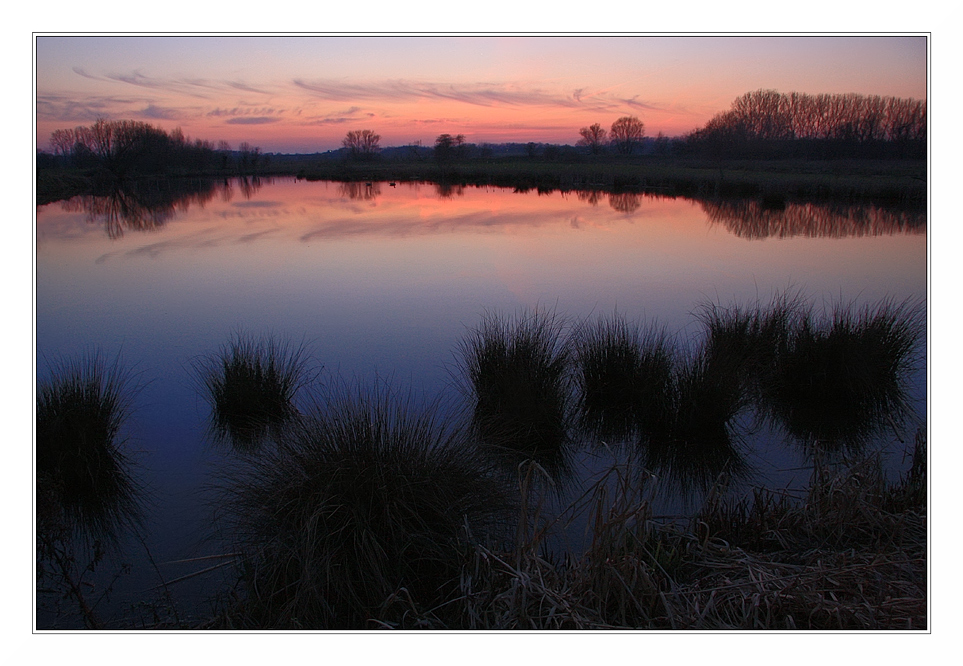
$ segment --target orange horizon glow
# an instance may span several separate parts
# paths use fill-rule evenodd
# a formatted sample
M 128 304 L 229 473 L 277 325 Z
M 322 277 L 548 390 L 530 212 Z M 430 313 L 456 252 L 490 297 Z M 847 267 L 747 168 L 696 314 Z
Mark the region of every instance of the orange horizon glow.
M 308 153 L 337 149 L 348 130 L 371 129 L 380 135 L 383 148 L 420 142 L 429 147 L 441 133 L 463 134 L 470 143 L 536 142 L 575 144 L 579 128 L 597 123 L 607 128 L 620 116 L 637 116 L 645 123 L 645 136 L 678 136 L 700 127 L 744 93 L 763 88 L 802 93 L 849 93 L 926 99 L 927 38 L 922 36 L 648 37 L 78 37 L 50 35 L 36 37 L 36 124 L 38 148 L 47 149 L 53 130 L 92 124 L 97 118 L 139 120 L 169 131 L 179 127 L 189 138 L 259 146 L 263 152 Z

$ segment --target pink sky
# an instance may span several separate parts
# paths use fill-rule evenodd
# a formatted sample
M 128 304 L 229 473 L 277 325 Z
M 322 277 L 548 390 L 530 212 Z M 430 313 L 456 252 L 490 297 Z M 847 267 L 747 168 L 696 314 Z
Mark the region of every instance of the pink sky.
M 607 128 L 618 116 L 635 115 L 645 123 L 646 135 L 679 135 L 699 127 L 744 93 L 762 88 L 809 93 L 841 93 L 926 98 L 926 38 L 922 36 L 816 36 L 394 37 L 192 37 L 86 37 L 50 35 L 36 37 L 36 112 L 38 148 L 47 148 L 52 130 L 90 124 L 98 118 L 140 120 L 168 130 L 180 127 L 187 136 L 237 145 L 245 140 L 267 152 L 314 152 L 338 148 L 348 130 L 370 129 L 380 134 L 382 147 L 420 141 L 430 146 L 440 133 L 464 134 L 469 142 L 533 141 L 574 144 L 580 127 L 597 122 Z

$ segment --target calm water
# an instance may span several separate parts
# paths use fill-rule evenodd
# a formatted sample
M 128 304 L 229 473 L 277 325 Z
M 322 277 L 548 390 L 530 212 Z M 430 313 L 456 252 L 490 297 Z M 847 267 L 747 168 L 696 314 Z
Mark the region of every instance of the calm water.
M 79 199 L 37 208 L 36 330 L 38 375 L 45 376 L 48 360 L 97 349 L 134 367 L 143 385 L 127 433 L 153 500 L 147 522 L 147 546 L 166 580 L 206 565 L 171 565 L 174 560 L 219 552 L 224 546 L 210 541 L 211 510 L 204 505 L 204 488 L 221 462 L 205 440 L 207 407 L 191 381 L 190 361 L 225 344 L 233 332 L 272 333 L 305 343 L 328 379 L 390 377 L 394 385 L 430 395 L 450 391 L 453 350 L 487 309 L 510 313 L 520 308 L 549 307 L 573 319 L 615 312 L 660 323 L 684 337 L 699 330 L 693 314 L 701 302 L 732 303 L 767 302 L 774 292 L 795 287 L 819 303 L 926 298 L 926 216 L 862 208 L 788 205 L 784 210 L 762 210 L 755 204 L 718 205 L 637 195 L 543 194 L 488 188 L 441 189 L 431 184 L 343 184 L 277 179 L 203 186 L 174 204 L 163 191 L 151 194 L 158 207 L 146 211 L 130 201 Z M 160 582 L 136 543 L 129 558 L 135 570 L 117 584 L 116 605 Z M 785 483 L 779 471 L 794 464 L 779 442 L 761 442 L 753 457 L 765 479 Z M 209 577 L 177 585 L 177 595 L 194 604 L 213 585 Z M 926 413 L 923 370 L 914 378 L 920 418 Z

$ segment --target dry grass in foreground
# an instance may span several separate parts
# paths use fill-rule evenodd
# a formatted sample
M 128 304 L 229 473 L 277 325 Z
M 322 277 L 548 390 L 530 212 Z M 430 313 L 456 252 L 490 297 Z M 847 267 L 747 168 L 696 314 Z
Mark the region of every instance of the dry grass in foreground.
M 428 628 L 559 630 L 649 629 L 666 630 L 921 630 L 927 628 L 927 585 L 925 433 L 916 437 L 913 468 L 896 484 L 886 484 L 877 457 L 867 458 L 834 474 L 824 470 L 804 499 L 758 489 L 752 498 L 737 502 L 711 498 L 687 528 L 663 526 L 650 520 L 645 503 L 631 499 L 634 492 L 623 470 L 612 470 L 616 478 L 596 487 L 593 494 L 594 539 L 583 556 L 559 563 L 538 555 L 540 534 L 512 554 L 498 554 L 480 547 L 462 576 L 462 627 L 442 627 L 423 616 L 411 624 Z
M 512 630 L 923 630 L 927 628 L 926 436 L 921 429 L 915 440 L 912 469 L 895 483 L 886 483 L 878 457 L 869 457 L 834 471 L 820 470 L 804 498 L 762 489 L 740 502 L 711 495 L 688 525 L 666 525 L 653 520 L 635 473 L 626 465 L 616 466 L 581 498 L 581 506 L 590 512 L 591 537 L 583 555 L 550 556 L 545 546 L 553 520 L 540 518 L 541 508 L 534 500 L 521 510 L 514 547 L 503 550 L 477 544 L 461 565 L 457 588 L 441 604 L 427 610 L 402 587 L 386 598 L 377 617 L 351 627 L 357 629 Z M 238 628 L 227 612 L 203 628 Z M 523 498 L 536 486 L 528 473 L 520 483 Z

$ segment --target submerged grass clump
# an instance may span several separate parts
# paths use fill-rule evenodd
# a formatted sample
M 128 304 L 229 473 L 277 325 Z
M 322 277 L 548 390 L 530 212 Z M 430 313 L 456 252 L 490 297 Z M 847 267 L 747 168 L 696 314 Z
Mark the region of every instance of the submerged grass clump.
M 131 376 L 116 360 L 110 364 L 99 352 L 85 355 L 79 360 L 61 360 L 53 365 L 48 378 L 37 382 L 36 441 L 38 535 L 63 529 L 88 541 L 115 539 L 121 529 L 136 526 L 139 514 L 139 488 L 131 473 L 130 460 L 124 451 L 121 429 L 128 414 L 136 387 L 132 385 Z
M 611 319 L 600 318 L 593 324 L 583 323 L 573 337 L 575 373 L 578 390 L 578 418 L 583 430 L 601 440 L 613 443 L 630 440 L 638 436 L 640 428 L 663 419 L 671 389 L 674 351 L 665 329 L 652 328 L 645 330 L 617 315 Z
M 472 409 L 472 424 L 479 439 L 491 451 L 504 455 L 512 465 L 532 459 L 555 476 L 565 475 L 569 465 L 571 391 L 569 365 L 571 355 L 563 335 L 565 322 L 555 314 L 536 310 L 507 317 L 491 313 L 485 317 L 480 327 L 471 331 L 459 348 L 461 370 Z
M 295 399 L 298 390 L 308 382 L 307 359 L 303 345 L 293 348 L 287 343 L 271 337 L 252 338 L 238 333 L 214 355 L 195 363 L 195 371 L 204 388 L 206 397 L 212 408 L 210 430 L 214 441 L 229 441 L 236 451 L 247 452 L 256 451 L 268 436 L 277 437 L 281 429 L 298 414 Z
M 436 417 L 431 408 L 417 408 L 409 398 L 397 398 L 386 391 L 342 390 L 287 432 L 284 446 L 247 460 L 228 483 L 228 504 L 244 556 L 245 598 L 232 617 L 233 626 L 260 628 L 360 629 L 382 626 L 412 627 L 405 618 L 456 612 L 445 604 L 457 596 L 461 566 L 473 540 L 503 535 L 511 503 L 505 487 L 461 435 Z
M 909 410 L 906 382 L 909 370 L 916 361 L 925 318 L 924 308 L 907 303 L 899 304 L 884 301 L 861 309 L 837 305 L 829 316 L 818 319 L 810 308 L 793 329 L 773 371 L 766 375 L 761 398 L 763 410 L 783 426 L 790 435 L 810 449 L 816 448 L 829 454 L 856 453 L 872 438 L 888 426 L 901 422 Z

